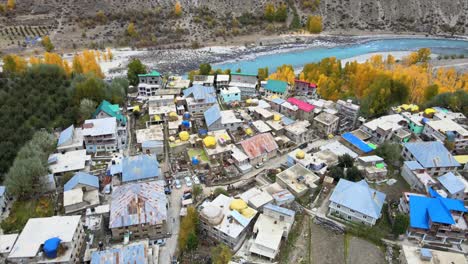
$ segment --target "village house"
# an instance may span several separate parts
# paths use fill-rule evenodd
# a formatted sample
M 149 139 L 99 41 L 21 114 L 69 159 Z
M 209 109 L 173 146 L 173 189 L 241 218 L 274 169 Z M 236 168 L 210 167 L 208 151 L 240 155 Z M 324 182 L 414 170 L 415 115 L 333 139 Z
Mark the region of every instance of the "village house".
M 82 150 L 69 151 L 64 153 L 54 153 L 50 155 L 48 159 L 49 171 L 55 176 L 61 176 L 68 172 L 89 171 L 91 163 L 91 156 L 86 154 L 86 150 L 82 149 Z
M 264 134 L 259 134 L 252 137 L 244 140 L 240 142 L 240 145 L 249 158 L 250 164 L 254 166 L 258 164 L 266 161 L 275 157 L 276 157 L 278 150 L 278 146 L 273 137 L 269 132 Z
M 11 250 L 16 242 L 19 235 L 19 234 L 14 233 L 16 234 L 6 234 L 0 235 L 0 257 L 4 259 L 6 259 L 10 253 L 12 251 Z
M 380 157 L 375 155 L 370 155 L 372 156 L 368 156 L 360 157 L 356 160 L 358 161 L 357 168 L 361 171 L 362 171 L 367 180 L 372 181 L 381 181 L 386 179 L 388 171 L 385 163 L 383 158 Z
M 372 136 L 372 141 L 379 145 L 391 139 L 394 134 L 393 132 L 397 130 L 402 128 L 406 128 L 408 123 L 405 118 L 398 114 L 389 115 L 380 117 L 372 120 L 362 125 L 360 129 Z
M 149 97 L 148 102 L 148 113 L 151 120 L 154 120 L 166 116 L 171 112 L 176 112 L 176 107 L 174 101 L 174 96 L 170 95 L 161 95 L 157 96 L 153 96 Z
M 314 112 L 315 106 L 312 105 L 302 100 L 293 97 L 289 97 L 286 102 L 297 107 L 297 110 L 294 116 L 292 114 L 287 116 L 294 119 L 305 120 L 309 120 L 307 121 L 313 122 L 314 116 Z
M 327 113 L 328 112 L 323 112 L 314 118 L 314 120 L 313 127 L 321 137 L 328 137 L 329 135 L 333 135 L 337 132 L 339 121 L 339 117 L 335 115 Z
M 416 161 L 426 170 L 429 175 L 434 176 L 439 176 L 444 174 L 450 171 L 455 171 L 460 165 L 454 158 L 441 142 L 437 141 L 433 141 L 431 142 L 412 142 L 404 144 L 403 147 L 402 155 L 405 160 L 411 160 Z
M 279 80 L 273 80 L 269 79 L 263 89 L 265 96 L 271 96 L 275 95 L 285 99 L 288 94 L 289 86 L 287 82 Z
M 111 230 L 113 239 L 121 239 L 127 235 L 131 235 L 132 239 L 151 238 L 160 238 L 166 236 L 167 232 L 167 199 L 164 190 L 164 181 L 151 181 L 149 182 L 143 182 L 126 184 L 121 186 L 115 187 L 111 196 L 110 207 L 110 216 L 109 227 Z
M 122 173 L 121 182 L 124 183 L 138 181 L 142 181 L 155 180 L 161 177 L 161 170 L 158 162 L 155 155 L 142 154 L 134 156 L 127 156 L 123 158 L 122 163 Z
M 308 169 L 312 171 L 321 175 L 325 173 L 327 169 L 327 165 L 326 161 L 318 158 L 313 155 L 310 154 L 298 148 L 287 154 L 287 163 L 288 167 L 291 167 L 296 164 L 299 164 Z
M 149 245 L 149 241 L 147 239 L 134 242 L 114 245 L 108 248 L 104 249 L 91 249 L 89 253 L 90 257 L 89 261 L 93 264 L 115 264 L 121 263 L 148 264 L 157 264 L 152 261 L 155 259 L 157 260 L 158 252 L 153 251 L 159 249 L 158 247 L 153 248 L 153 247 Z
M 229 86 L 230 76 L 229 74 L 217 74 L 216 77 L 216 86 L 217 90 L 220 90 L 228 87 Z
M 257 90 L 258 84 L 258 77 L 256 74 L 236 73 L 231 73 L 231 79 L 229 85 L 231 87 L 238 87 L 240 91 L 242 100 L 243 99 L 252 98 L 257 96 L 258 94 Z
M 271 131 L 270 125 L 269 127 L 263 120 L 256 120 L 252 122 L 251 125 L 257 133 L 266 133 Z
M 337 100 L 335 106 L 337 110 L 337 114 L 340 119 L 338 129 L 337 129 L 339 134 L 353 130 L 356 128 L 359 115 L 360 107 L 359 105 L 355 104 L 352 103 L 352 100 Z
M 317 90 L 317 86 L 315 83 L 311 83 L 306 81 L 296 79 L 295 81 L 294 79 L 294 91 L 296 96 L 302 96 L 310 98 L 316 98 L 318 97 Z
M 231 137 L 229 135 L 226 130 L 218 130 L 209 133 L 202 141 L 204 150 L 208 158 L 213 161 L 217 160 L 221 160 L 226 157 L 231 157 L 231 150 L 233 146 Z
M 410 185 L 411 189 L 416 190 L 423 193 L 426 193 L 429 187 L 434 186 L 436 182 L 427 172 L 425 168 L 420 165 L 417 161 L 404 161 L 401 174 L 405 181 Z
M 287 189 L 297 197 L 300 197 L 307 193 L 307 191 L 311 190 L 315 190 L 317 187 L 316 182 L 318 182 L 319 178 L 316 174 L 304 167 L 300 164 L 296 164 L 276 175 L 276 182 L 283 187 Z
M 235 166 L 236 166 L 241 173 L 246 173 L 252 170 L 252 166 L 249 162 L 249 157 L 236 146 L 234 144 L 231 148 L 231 157 Z
M 120 150 L 126 143 L 126 137 L 120 137 L 117 132 L 117 122 L 115 117 L 107 118 L 86 120 L 83 125 L 83 134 L 87 153 L 108 152 L 114 152 Z
M 430 197 L 410 195 L 409 198 L 410 225 L 407 232 L 408 238 L 415 238 L 423 242 L 459 244 L 466 240 L 468 226 L 464 218 L 464 214 L 468 211 L 465 207 L 462 201 L 454 199 L 446 198 L 441 196 L 431 188 L 429 188 Z
M 68 152 L 66 151 L 80 150 L 84 148 L 83 139 L 82 129 L 81 127 L 75 128 L 73 124 L 71 126 L 62 131 L 59 136 L 57 146 L 57 151 L 63 153 Z
M 157 158 L 160 159 L 164 156 L 164 134 L 162 125 L 152 125 L 145 129 L 140 129 L 135 131 L 136 135 L 136 140 L 137 146 L 143 153 L 148 154 L 156 154 Z
M 329 210 L 330 214 L 338 216 L 346 220 L 361 223 L 367 225 L 373 226 L 380 217 L 383 204 L 384 204 L 386 195 L 383 193 L 370 188 L 366 181 L 362 180 L 358 182 L 352 182 L 344 179 L 340 179 L 330 198 Z
M 354 159 L 358 158 L 358 154 L 338 141 L 334 140 L 329 143 L 323 145 L 318 148 L 322 151 L 325 150 L 329 150 L 334 153 L 338 156 L 342 156 L 346 154 L 347 154 L 353 158 Z
M 273 261 L 278 253 L 282 240 L 287 238 L 294 222 L 295 212 L 289 209 L 280 207 L 272 204 L 267 204 L 264 208 L 263 214 L 260 214 L 253 228 L 254 237 L 252 238 L 253 242 L 250 247 L 249 251 L 253 254 L 266 258 Z
M 185 79 L 181 76 L 169 76 L 168 81 L 166 84 L 165 90 L 178 90 L 180 94 L 180 90 L 188 88 L 190 85 L 190 80 L 186 79 Z
M 440 119 L 442 120 L 431 121 L 427 122 L 424 128 L 422 133 L 430 139 L 433 140 L 437 140 L 442 142 L 446 142 L 454 147 L 451 149 L 457 153 L 464 154 L 468 154 L 468 130 L 463 127 L 454 121 L 450 119 Z
M 313 131 L 311 130 L 311 126 L 309 121 L 305 120 L 300 120 L 302 121 L 297 121 L 290 125 L 284 127 L 285 132 L 285 136 L 286 136 L 297 145 L 300 145 L 307 142 L 311 141 L 314 135 L 313 136 Z
M 183 91 L 185 100 L 186 101 L 187 109 L 190 114 L 195 117 L 199 116 L 203 116 L 204 112 L 212 106 L 218 103 L 217 102 L 215 91 L 213 87 L 202 86 L 200 85 L 195 85 L 189 88 L 188 88 Z
M 235 251 L 242 245 L 252 225 L 254 217 L 256 216 L 257 212 L 256 210 L 249 207 L 246 202 L 240 199 L 236 199 L 220 194 L 212 201 L 204 201 L 200 207 L 200 223 L 199 227 L 203 237 L 207 237 L 219 243 L 223 243 Z
M 192 84 L 193 86 L 198 85 L 204 86 L 207 87 L 214 87 L 215 80 L 215 76 L 213 75 L 194 75 Z
M 80 253 L 85 242 L 85 234 L 80 214 L 71 216 L 56 216 L 41 218 L 30 218 L 19 235 L 7 259 L 8 263 L 80 263 Z
M 369 143 L 367 143 L 357 136 L 351 132 L 347 132 L 341 135 L 341 142 L 342 142 L 353 151 L 359 154 L 367 154 L 372 152 L 376 148 L 373 144 Z
M 112 104 L 109 102 L 105 100 L 103 100 L 92 115 L 92 119 L 97 119 L 104 118 L 115 117 L 119 126 L 124 127 L 126 126 L 127 122 L 125 115 L 123 115 L 118 104 Z
M 231 86 L 220 90 L 220 98 L 221 98 L 223 103 L 228 104 L 232 102 L 240 102 L 241 100 L 241 92 L 239 88 Z
M 146 99 L 151 96 L 153 96 L 157 95 L 157 91 L 161 89 L 163 86 L 163 81 L 162 77 L 160 73 L 156 71 L 152 71 L 149 73 L 143 74 L 139 74 L 138 76 L 139 80 L 138 89 L 138 95 L 143 98 Z
M 260 189 L 256 187 L 253 187 L 248 190 L 244 192 L 239 195 L 239 198 L 246 202 L 249 206 L 256 210 L 261 211 L 263 211 L 263 207 L 269 203 L 273 202 L 274 200 L 272 196 L 266 191 Z
M 456 199 L 462 201 L 464 203 L 468 201 L 468 182 L 457 172 L 447 172 L 447 173 L 437 178 L 441 186 L 447 195 L 447 198 Z
M 65 213 L 68 214 L 73 213 L 84 210 L 87 208 L 99 205 L 100 200 L 99 197 L 99 181 L 98 177 L 93 175 L 81 172 L 77 172 L 64 186 L 63 201 L 63 205 L 65 209 Z
M 257 120 L 264 120 L 264 121 L 272 119 L 274 115 L 270 110 L 257 106 L 255 107 L 250 107 L 248 108 L 248 112 Z
M 205 120 L 207 127 L 208 131 L 223 130 L 230 130 L 234 131 L 243 126 L 243 122 L 236 114 L 234 110 L 227 110 L 221 111 L 219 105 L 215 104 L 208 109 L 204 113 Z
M 408 112 L 402 112 L 401 115 L 407 120 L 408 124 L 407 128 L 413 133 L 417 135 L 420 135 L 423 131 L 425 125 L 423 124 L 423 120 L 427 120 L 421 113 L 417 113 L 415 114 Z

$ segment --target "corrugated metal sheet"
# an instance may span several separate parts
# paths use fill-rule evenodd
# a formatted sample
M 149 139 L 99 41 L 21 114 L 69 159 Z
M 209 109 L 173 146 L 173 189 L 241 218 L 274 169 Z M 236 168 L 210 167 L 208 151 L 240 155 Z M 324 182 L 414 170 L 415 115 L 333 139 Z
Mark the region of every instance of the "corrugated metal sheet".
M 137 156 L 125 157 L 122 161 L 122 181 L 124 182 L 141 180 L 151 178 L 160 177 L 160 167 L 155 155 L 142 154 Z
M 259 134 L 255 136 L 245 140 L 241 142 L 240 143 L 244 151 L 249 157 L 250 158 L 255 158 L 263 154 L 265 154 L 273 151 L 279 148 L 275 141 L 272 135 L 268 133 L 263 133 L 265 134 Z
M 221 111 L 218 104 L 215 104 L 205 111 L 204 114 L 205 120 L 208 127 L 212 125 L 214 123 L 221 118 Z
M 77 172 L 64 186 L 64 191 L 68 191 L 73 189 L 74 188 L 79 184 L 90 186 L 99 189 L 99 181 L 98 177 L 93 175 L 82 172 Z
M 464 190 L 466 188 L 465 187 L 464 183 L 451 172 L 449 172 L 438 178 L 439 182 L 451 193 L 449 194 L 454 194 Z
M 66 142 L 72 139 L 73 137 L 74 127 L 72 124 L 71 126 L 67 128 L 61 132 L 58 141 L 57 146 L 61 146 L 62 145 Z
M 143 244 L 133 244 L 131 245 L 125 246 L 121 248 L 113 248 L 106 250 L 93 252 L 91 259 L 91 264 L 148 264 L 147 247 Z
M 439 167 L 456 167 L 461 166 L 454 158 L 441 142 L 437 141 L 433 141 L 431 142 L 417 142 L 407 143 L 403 146 L 410 152 L 421 165 L 426 168 Z
M 157 225 L 167 220 L 167 211 L 166 207 L 167 201 L 164 191 L 164 181 L 153 181 L 147 182 L 128 184 L 116 188 L 112 194 L 110 211 L 110 219 L 109 228 L 116 228 L 141 224 Z

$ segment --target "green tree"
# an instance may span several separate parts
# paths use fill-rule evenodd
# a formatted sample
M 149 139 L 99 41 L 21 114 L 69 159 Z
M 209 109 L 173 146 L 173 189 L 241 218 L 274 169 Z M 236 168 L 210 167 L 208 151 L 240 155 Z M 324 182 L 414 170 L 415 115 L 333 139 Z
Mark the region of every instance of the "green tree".
M 301 22 L 298 14 L 296 13 L 298 12 L 294 12 L 292 22 L 291 20 L 290 29 L 296 30 L 294 29 L 299 29 L 301 26 Z
M 228 264 L 230 261 L 232 257 L 232 253 L 229 247 L 224 244 L 220 243 L 215 247 L 211 249 L 211 259 L 213 264 Z
M 124 102 L 128 89 L 129 83 L 127 79 L 123 78 L 114 78 L 110 84 L 106 96 L 107 99 L 113 103 L 122 105 Z
M 287 18 L 287 5 L 283 3 L 277 8 L 275 15 L 275 20 L 279 22 L 285 22 Z
M 91 75 L 86 76 L 82 76 L 74 81 L 72 85 L 74 88 L 74 95 L 75 101 L 78 105 L 81 101 L 81 100 L 86 98 L 91 100 L 95 102 L 100 102 L 106 98 L 106 94 L 107 86 L 105 82 L 101 79 Z
M 400 144 L 395 143 L 391 143 L 387 141 L 388 142 L 385 142 L 376 149 L 375 154 L 383 158 L 386 163 L 393 166 L 398 167 L 400 166 L 401 159 L 401 154 L 402 148 Z
M 238 68 L 236 71 L 236 73 L 241 73 L 241 68 Z
M 147 67 L 138 59 L 132 59 L 132 61 L 128 64 L 127 77 L 130 84 L 131 85 L 135 86 L 138 85 L 139 81 L 138 76 L 139 74 L 143 74 L 147 73 Z
M 202 194 L 202 187 L 199 185 L 193 185 L 192 190 L 192 194 L 195 201 L 198 201 L 199 196 Z
M 50 36 L 46 36 L 42 39 L 41 43 L 44 48 L 47 52 L 51 52 L 54 48 L 54 46 L 51 41 L 49 37 Z
M 395 235 L 400 235 L 405 233 L 409 225 L 409 218 L 407 215 L 403 214 L 397 214 L 397 215 L 395 218 L 394 225 L 393 223 L 392 229 L 392 233 Z
M 202 75 L 209 75 L 211 72 L 212 67 L 211 66 L 209 63 L 203 63 L 199 65 L 199 74 Z
M 267 21 L 272 22 L 275 20 L 275 14 L 276 16 L 275 7 L 272 3 L 267 3 L 265 7 L 264 16 Z
M 216 197 L 220 194 L 224 194 L 223 195 L 229 196 L 229 194 L 225 189 L 221 187 L 217 187 L 217 189 L 216 187 L 213 193 L 214 197 Z
M 197 210 L 192 206 L 187 207 L 187 214 L 183 217 L 181 222 L 180 227 L 178 238 L 178 244 L 179 252 L 183 253 L 184 251 L 188 250 L 192 250 L 197 247 L 198 243 L 198 239 L 196 235 L 198 224 L 199 218 Z
M 188 235 L 187 242 L 187 249 L 188 251 L 192 251 L 196 249 L 198 246 L 198 239 L 197 234 L 193 231 Z
M 330 177 L 334 178 L 335 181 L 339 181 L 338 180 L 345 177 L 344 171 L 342 167 L 336 166 L 331 166 L 329 172 Z
M 80 105 L 79 110 L 81 120 L 84 120 L 89 119 L 96 109 L 97 104 L 95 101 L 85 98 L 80 101 Z
M 346 179 L 355 182 L 360 181 L 362 178 L 362 174 L 358 169 L 356 166 L 352 166 L 352 167 L 347 169 L 346 172 Z
M 338 166 L 339 166 L 343 168 L 349 168 L 353 167 L 354 161 L 354 159 L 347 153 L 343 155 L 338 157 Z
M 267 67 L 263 68 L 258 68 L 258 77 L 260 81 L 262 81 L 268 78 L 269 74 L 269 68 Z
M 424 92 L 424 97 L 425 101 L 429 101 L 433 98 L 439 93 L 439 89 L 438 85 L 435 84 L 427 86 Z
M 128 36 L 133 37 L 137 37 L 138 34 L 135 28 L 135 25 L 132 21 L 128 26 L 126 32 Z

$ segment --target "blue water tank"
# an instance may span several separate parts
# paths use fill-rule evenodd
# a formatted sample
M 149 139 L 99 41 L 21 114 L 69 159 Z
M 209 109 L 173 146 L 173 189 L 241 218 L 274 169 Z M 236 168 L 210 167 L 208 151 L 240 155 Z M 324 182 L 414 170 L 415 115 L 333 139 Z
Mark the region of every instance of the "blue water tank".
M 190 126 L 190 122 L 188 120 L 184 120 L 183 122 L 182 120 L 182 125 L 187 128 L 191 127 Z
M 192 160 L 192 165 L 198 165 L 200 163 L 198 159 L 194 156 L 193 158 L 192 156 L 191 162 Z
M 56 237 L 52 238 L 51 238 L 45 241 L 43 246 L 43 250 L 47 258 L 51 258 L 52 259 L 57 257 L 57 253 L 61 240 L 60 238 Z
M 183 119 L 187 120 L 191 118 L 191 117 L 190 113 L 186 112 L 183 114 Z

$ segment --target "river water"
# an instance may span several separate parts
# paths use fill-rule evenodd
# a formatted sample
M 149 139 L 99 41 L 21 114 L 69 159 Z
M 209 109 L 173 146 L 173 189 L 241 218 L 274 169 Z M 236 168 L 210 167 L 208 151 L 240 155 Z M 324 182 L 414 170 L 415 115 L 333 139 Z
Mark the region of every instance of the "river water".
M 339 59 L 346 59 L 370 53 L 383 52 L 388 52 L 415 51 L 421 48 L 430 48 L 433 54 L 446 55 L 463 55 L 468 58 L 468 41 L 464 40 L 442 39 L 418 38 L 405 38 L 397 39 L 393 38 L 391 39 L 383 39 L 366 41 L 362 43 L 354 44 L 348 44 L 324 47 L 314 47 L 283 52 L 274 53 L 257 56 L 253 55 L 235 60 L 215 64 L 212 68 L 231 69 L 233 72 L 240 68 L 242 72 L 256 74 L 258 69 L 262 67 L 269 67 L 270 72 L 274 71 L 277 67 L 286 64 L 290 64 L 296 69 L 301 68 L 305 64 L 313 62 L 317 62 L 327 57 L 335 57 Z

